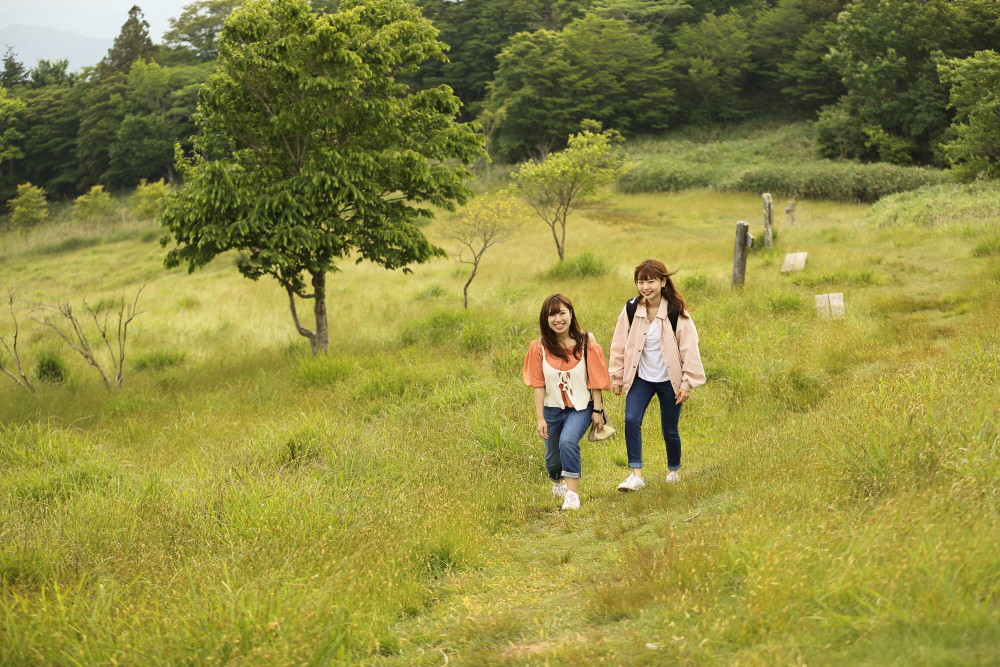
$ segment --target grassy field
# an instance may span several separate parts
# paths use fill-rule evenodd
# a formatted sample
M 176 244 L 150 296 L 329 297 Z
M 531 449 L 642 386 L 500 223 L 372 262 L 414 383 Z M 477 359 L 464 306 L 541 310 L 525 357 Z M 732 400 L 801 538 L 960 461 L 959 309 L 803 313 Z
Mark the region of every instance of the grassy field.
M 35 328 L 24 333 L 29 368 L 44 354 L 59 354 L 69 366 L 69 379 L 28 394 L 0 376 L 0 665 L 526 665 L 623 664 L 1000 665 L 1000 498 L 1000 246 L 995 208 L 973 204 L 966 215 L 911 215 L 931 206 L 906 195 L 876 207 L 799 200 L 795 228 L 780 226 L 776 249 L 752 251 L 743 292 L 728 288 L 735 220 L 759 221 L 758 196 L 691 190 L 683 193 L 623 195 L 571 218 L 567 252 L 604 276 L 559 272 L 549 230 L 535 219 L 487 255 L 462 312 L 463 269 L 445 259 L 417 268 L 408 276 L 348 262 L 330 279 L 331 355 L 313 360 L 293 330 L 284 293 L 273 283 L 244 281 L 226 256 L 195 275 L 164 271 L 154 229 L 124 218 L 101 229 L 50 225 L 28 237 L 0 236 L 0 283 L 16 279 L 23 299 L 51 301 L 146 285 L 121 392 L 111 397 L 93 371 Z M 605 348 L 622 303 L 633 294 L 631 267 L 647 255 L 665 259 L 694 307 L 709 381 L 685 406 L 683 483 L 669 487 L 654 418 L 646 421 L 648 490 L 627 497 L 614 489 L 627 472 L 623 438 L 584 445 L 581 512 L 564 515 L 550 495 L 529 394 L 519 380 L 524 351 L 537 333 L 537 309 L 546 294 L 563 291 Z M 945 186 L 927 197 L 944 213 L 958 201 L 997 202 L 997 193 Z M 848 317 L 833 322 L 816 318 L 813 295 L 843 291 Z M 809 251 L 805 272 L 780 275 L 784 252 Z M 620 427 L 624 400 L 609 398 L 611 420 Z M 424 230 L 439 243 L 440 220 Z

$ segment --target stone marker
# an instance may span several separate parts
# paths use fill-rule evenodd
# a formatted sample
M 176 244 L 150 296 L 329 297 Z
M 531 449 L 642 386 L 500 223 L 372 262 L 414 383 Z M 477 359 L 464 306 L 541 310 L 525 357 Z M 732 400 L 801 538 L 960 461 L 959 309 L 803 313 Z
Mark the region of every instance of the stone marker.
M 788 226 L 793 226 L 794 222 L 795 200 L 791 200 L 787 206 L 783 208 L 787 215 L 787 222 Z
M 820 317 L 829 318 L 843 318 L 845 315 L 845 306 L 842 292 L 830 294 L 816 295 L 815 299 L 817 311 Z
M 783 272 L 800 271 L 804 269 L 807 259 L 807 252 L 801 252 L 799 253 L 790 253 L 786 254 L 781 270 Z

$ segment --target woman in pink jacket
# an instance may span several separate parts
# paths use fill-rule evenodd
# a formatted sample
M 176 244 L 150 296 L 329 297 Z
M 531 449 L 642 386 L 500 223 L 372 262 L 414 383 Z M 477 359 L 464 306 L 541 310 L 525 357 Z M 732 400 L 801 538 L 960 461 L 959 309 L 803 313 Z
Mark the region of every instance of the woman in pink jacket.
M 669 471 L 666 482 L 679 482 L 678 470 L 681 466 L 681 442 L 678 425 L 682 404 L 690 395 L 691 390 L 706 383 L 698 346 L 698 335 L 683 298 L 677 290 L 665 265 L 656 259 L 646 259 L 635 268 L 634 279 L 639 294 L 628 302 L 618 319 L 610 349 L 609 370 L 613 394 L 618 395 L 626 391 L 625 434 L 628 462 L 632 474 L 617 487 L 624 492 L 639 490 L 645 486 L 642 474 L 642 447 L 641 426 L 646 410 L 654 395 L 659 399 L 662 432 L 666 445 Z

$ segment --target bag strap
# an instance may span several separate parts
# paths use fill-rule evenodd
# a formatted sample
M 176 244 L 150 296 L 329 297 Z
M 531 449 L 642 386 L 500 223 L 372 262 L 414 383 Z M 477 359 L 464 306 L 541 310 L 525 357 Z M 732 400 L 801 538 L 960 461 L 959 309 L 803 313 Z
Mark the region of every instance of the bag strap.
M 636 296 L 629 300 L 625 306 L 629 324 L 629 329 L 631 328 L 638 305 L 639 296 Z M 679 308 L 674 304 L 668 301 L 668 319 L 675 334 L 676 333 L 679 314 Z

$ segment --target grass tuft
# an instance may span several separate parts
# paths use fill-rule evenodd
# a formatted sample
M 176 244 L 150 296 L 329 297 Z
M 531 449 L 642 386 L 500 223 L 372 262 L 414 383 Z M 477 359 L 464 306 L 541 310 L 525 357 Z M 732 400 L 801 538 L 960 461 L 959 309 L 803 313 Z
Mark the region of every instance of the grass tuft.
M 596 256 L 587 249 L 577 255 L 560 262 L 555 265 L 546 272 L 546 278 L 564 280 L 569 279 L 602 277 L 610 271 L 610 266 L 605 260 Z

